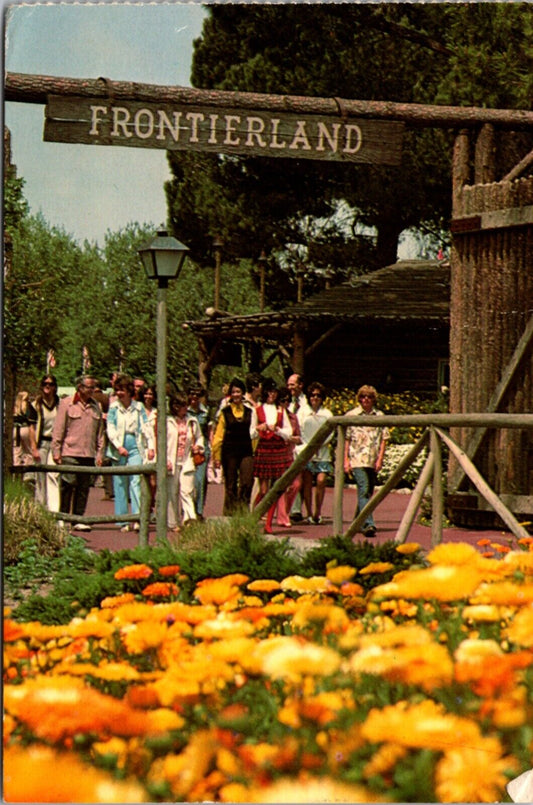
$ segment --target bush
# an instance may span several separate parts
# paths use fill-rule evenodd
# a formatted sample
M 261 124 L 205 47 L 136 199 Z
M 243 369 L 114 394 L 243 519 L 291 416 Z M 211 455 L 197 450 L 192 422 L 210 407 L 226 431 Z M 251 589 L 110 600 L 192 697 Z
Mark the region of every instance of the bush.
M 4 564 L 9 565 L 16 562 L 21 552 L 30 540 L 35 540 L 40 555 L 46 557 L 56 556 L 62 546 L 62 531 L 53 516 L 43 507 L 34 501 L 32 491 L 20 480 L 6 479 L 4 487 L 4 513 L 3 526 Z

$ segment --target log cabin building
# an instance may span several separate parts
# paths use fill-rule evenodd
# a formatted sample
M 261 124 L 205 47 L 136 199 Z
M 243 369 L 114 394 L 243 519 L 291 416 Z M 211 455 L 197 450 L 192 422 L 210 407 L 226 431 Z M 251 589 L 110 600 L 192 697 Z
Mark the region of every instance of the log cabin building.
M 408 390 L 419 392 L 437 392 L 442 385 L 448 385 L 450 301 L 450 267 L 448 261 L 426 260 L 401 260 L 394 264 L 323 291 L 281 310 L 240 316 L 214 311 L 206 319 L 186 322 L 184 326 L 192 331 L 198 340 L 200 353 L 199 376 L 207 386 L 213 365 L 242 366 L 243 358 L 248 371 L 264 371 L 278 354 L 286 373 L 299 372 L 309 380 L 318 380 L 331 389 L 356 388 L 365 383 L 373 383 L 381 392 L 392 393 Z

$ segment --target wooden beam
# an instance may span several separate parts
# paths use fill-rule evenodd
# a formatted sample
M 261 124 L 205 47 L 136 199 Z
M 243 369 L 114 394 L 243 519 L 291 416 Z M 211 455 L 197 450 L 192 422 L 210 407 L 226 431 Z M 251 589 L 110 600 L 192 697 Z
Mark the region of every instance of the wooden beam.
M 4 101 L 45 104 L 49 95 L 68 97 L 100 98 L 127 101 L 179 103 L 193 105 L 231 106 L 246 109 L 331 115 L 337 117 L 339 113 L 339 102 L 334 98 L 322 98 L 196 89 L 187 87 L 146 84 L 111 80 L 104 77 L 93 79 L 63 77 L 7 72 L 5 76 Z M 346 116 L 403 121 L 414 126 L 439 127 L 456 127 L 460 126 L 477 127 L 481 124 L 488 123 L 513 130 L 533 128 L 533 111 L 528 110 L 498 109 L 396 103 L 389 101 L 377 101 L 342 99 L 340 104 Z
M 305 358 L 308 358 L 316 349 L 336 332 L 343 326 L 343 322 L 339 322 L 330 328 L 313 342 L 305 351 Z
M 533 164 L 533 149 L 500 181 L 504 182 L 511 181 L 517 178 L 527 169 Z
M 463 450 L 445 433 L 441 429 L 435 428 L 438 434 L 448 447 L 472 482 L 479 492 L 487 501 L 513 534 L 519 539 L 529 538 L 527 530 L 518 522 L 514 516 L 507 508 L 485 480 Z

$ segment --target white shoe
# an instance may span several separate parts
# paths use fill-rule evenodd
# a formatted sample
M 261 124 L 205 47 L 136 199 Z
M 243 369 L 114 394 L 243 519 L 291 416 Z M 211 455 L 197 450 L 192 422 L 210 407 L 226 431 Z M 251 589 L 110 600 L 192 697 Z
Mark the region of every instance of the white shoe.
M 122 532 L 129 532 L 132 530 L 130 525 L 129 524 L 125 524 L 120 530 Z
M 73 526 L 73 530 L 86 532 L 90 532 L 92 530 L 90 525 L 83 523 L 77 523 Z
M 140 529 L 140 523 L 136 522 L 135 522 L 133 526 L 133 530 L 135 531 L 139 531 Z

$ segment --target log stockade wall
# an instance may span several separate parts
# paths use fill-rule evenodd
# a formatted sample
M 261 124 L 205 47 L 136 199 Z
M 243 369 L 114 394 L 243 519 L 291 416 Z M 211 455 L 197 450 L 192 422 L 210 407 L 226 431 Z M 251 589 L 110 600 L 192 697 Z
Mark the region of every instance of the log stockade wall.
M 451 410 L 459 412 L 486 411 L 494 404 L 494 395 L 515 355 L 516 365 L 513 375 L 508 370 L 508 382 L 497 405 L 497 410 L 510 413 L 531 412 L 533 400 L 533 358 L 530 336 L 523 350 L 517 354 L 517 346 L 530 325 L 533 307 L 533 176 L 523 179 L 461 187 L 455 191 L 452 228 L 454 239 L 451 260 L 451 332 L 450 336 Z M 486 434 L 478 466 L 488 481 L 498 493 L 529 495 L 533 488 L 533 433 L 501 431 Z M 464 448 L 474 435 L 471 429 L 462 429 L 453 436 Z

